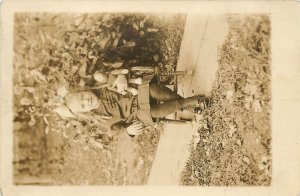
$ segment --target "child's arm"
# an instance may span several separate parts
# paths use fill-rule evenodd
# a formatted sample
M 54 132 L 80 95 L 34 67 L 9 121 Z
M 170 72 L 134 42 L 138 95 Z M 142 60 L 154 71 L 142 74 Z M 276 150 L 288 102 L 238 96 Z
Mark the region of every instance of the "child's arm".
M 124 95 L 128 93 L 125 91 L 120 92 L 117 90 L 118 89 L 111 86 L 108 86 L 107 89 L 111 91 L 113 91 L 120 94 Z
M 97 84 L 97 82 L 94 88 L 95 89 L 99 89 L 107 87 L 109 87 L 109 84 Z

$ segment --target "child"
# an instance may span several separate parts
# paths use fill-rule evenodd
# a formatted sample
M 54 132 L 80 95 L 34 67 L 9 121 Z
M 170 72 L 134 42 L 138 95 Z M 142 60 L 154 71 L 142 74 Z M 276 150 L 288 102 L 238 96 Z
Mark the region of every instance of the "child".
M 102 84 L 103 87 L 107 87 L 108 89 L 124 95 L 125 95 L 129 92 L 133 94 L 134 96 L 138 94 L 138 90 L 136 88 L 129 86 L 127 86 L 128 84 L 124 84 L 126 85 L 127 89 L 125 90 L 120 90 L 115 87 L 116 85 L 117 76 L 120 75 L 124 75 L 124 76 L 129 73 L 128 69 L 117 69 L 112 71 L 109 73 L 105 73 L 101 71 L 97 71 L 93 76 L 93 77 L 98 83 Z M 128 81 L 129 84 L 137 84 L 138 85 L 142 84 L 142 79 L 140 78 L 129 78 Z

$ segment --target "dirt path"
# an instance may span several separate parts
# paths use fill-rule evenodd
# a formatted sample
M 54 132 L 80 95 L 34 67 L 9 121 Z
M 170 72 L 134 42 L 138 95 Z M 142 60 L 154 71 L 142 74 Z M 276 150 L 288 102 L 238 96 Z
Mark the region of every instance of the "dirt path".
M 184 77 L 179 79 L 178 92 L 185 97 L 198 94 L 208 94 L 211 88 L 218 66 L 217 57 L 218 49 L 221 45 L 227 33 L 227 25 L 225 20 L 221 17 L 192 15 L 188 15 L 186 23 L 184 35 L 181 46 L 180 54 L 177 66 L 177 70 L 193 70 L 193 75 Z M 156 154 L 148 180 L 148 185 L 177 185 L 180 173 L 184 167 L 187 160 L 190 154 L 188 148 L 194 132 L 192 124 L 177 125 L 165 125 L 164 131 L 161 135 Z

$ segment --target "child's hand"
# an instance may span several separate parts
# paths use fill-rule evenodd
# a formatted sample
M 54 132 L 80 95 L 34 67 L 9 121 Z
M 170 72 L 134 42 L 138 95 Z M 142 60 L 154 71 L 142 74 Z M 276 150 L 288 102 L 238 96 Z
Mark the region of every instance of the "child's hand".
M 144 130 L 144 126 L 145 127 L 143 123 L 139 122 L 135 122 L 128 127 L 127 128 L 126 130 L 129 135 L 133 135 L 133 136 L 142 134 Z
M 127 90 L 128 85 L 127 80 L 125 75 L 118 75 L 117 78 L 114 83 L 112 87 L 115 88 L 113 87 L 117 87 L 118 92 L 122 92 Z
M 138 94 L 138 90 L 134 88 L 130 87 L 128 87 L 127 90 L 128 92 L 132 93 L 132 95 L 136 96 Z
M 142 83 L 142 78 L 138 77 L 140 78 L 130 78 L 128 82 L 134 84 L 136 84 L 141 85 Z

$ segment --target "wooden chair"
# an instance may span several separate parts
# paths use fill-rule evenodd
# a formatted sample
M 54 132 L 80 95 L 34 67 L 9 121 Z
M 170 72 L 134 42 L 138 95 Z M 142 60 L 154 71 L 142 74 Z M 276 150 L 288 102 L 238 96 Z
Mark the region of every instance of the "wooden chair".
M 130 71 L 137 71 L 144 72 L 147 74 L 156 74 L 158 79 L 158 84 L 162 83 L 161 82 L 161 78 L 165 76 L 173 76 L 174 78 L 174 83 L 169 85 L 173 85 L 173 90 L 176 92 L 178 92 L 178 77 L 181 76 L 192 75 L 192 70 L 178 71 L 163 71 L 158 67 L 136 66 L 138 67 L 131 67 Z M 175 118 L 173 119 L 160 118 L 156 118 L 156 122 L 159 123 L 186 123 L 189 121 L 177 119 L 177 113 L 175 113 Z M 159 104 L 162 102 L 158 101 L 158 105 Z

